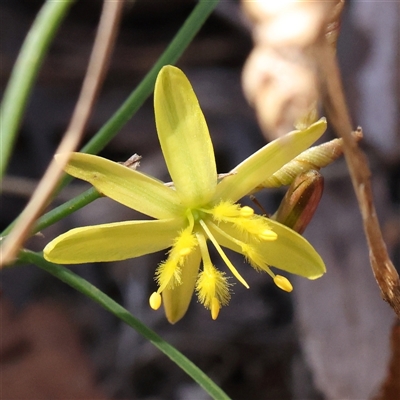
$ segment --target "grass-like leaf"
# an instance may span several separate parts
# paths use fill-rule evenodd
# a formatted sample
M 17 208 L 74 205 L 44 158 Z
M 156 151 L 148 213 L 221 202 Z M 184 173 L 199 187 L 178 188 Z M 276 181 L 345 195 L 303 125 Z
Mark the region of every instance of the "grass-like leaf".
M 4 95 L 0 110 L 1 127 L 0 144 L 0 181 L 4 174 L 8 163 L 27 102 L 40 67 L 51 42 L 60 24 L 68 10 L 75 0 L 67 0 L 59 1 L 47 0 L 38 14 L 24 42 L 14 67 Z

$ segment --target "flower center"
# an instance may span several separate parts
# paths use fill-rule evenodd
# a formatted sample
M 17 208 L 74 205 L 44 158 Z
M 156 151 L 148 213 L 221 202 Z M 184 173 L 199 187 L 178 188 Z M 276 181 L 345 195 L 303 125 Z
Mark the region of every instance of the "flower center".
M 158 266 L 156 273 L 156 279 L 159 286 L 157 292 L 153 293 L 149 299 L 150 305 L 153 309 L 157 309 L 161 306 L 162 300 L 161 294 L 164 289 L 172 289 L 176 286 L 183 284 L 181 277 L 182 269 L 185 265 L 188 256 L 194 251 L 199 251 L 202 259 L 202 268 L 198 275 L 195 287 L 199 300 L 205 307 L 211 310 L 211 315 L 213 319 L 217 318 L 221 306 L 229 304 L 230 295 L 228 278 L 212 264 L 207 245 L 207 240 L 210 240 L 235 278 L 247 288 L 250 287 L 233 265 L 218 242 L 244 255 L 251 265 L 256 269 L 266 271 L 273 279 L 277 286 L 286 291 L 292 291 L 291 283 L 285 278 L 274 274 L 258 252 L 255 243 L 276 240 L 277 236 L 270 228 L 266 218 L 255 214 L 253 209 L 247 206 L 243 207 L 233 203 L 224 201 L 212 207 L 189 209 L 185 212 L 188 222 L 188 226 L 178 234 L 168 254 L 168 258 Z
M 190 213 L 192 216 L 195 224 L 199 222 L 200 220 L 204 220 L 207 216 L 207 213 L 205 212 L 201 209 L 191 209 L 187 212 Z

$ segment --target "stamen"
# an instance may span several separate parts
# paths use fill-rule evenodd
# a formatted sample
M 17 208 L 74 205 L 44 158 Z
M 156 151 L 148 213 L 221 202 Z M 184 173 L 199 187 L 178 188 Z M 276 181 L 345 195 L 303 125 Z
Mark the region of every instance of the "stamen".
M 175 239 L 172 247 L 169 253 L 171 258 L 179 258 L 178 264 L 181 266 L 184 262 L 186 256 L 188 256 L 197 245 L 197 241 L 195 236 L 194 236 L 190 227 L 187 227 L 179 233 L 179 234 Z
M 240 216 L 243 217 L 250 217 L 254 215 L 254 211 L 251 207 L 247 206 L 242 206 L 240 210 Z
M 212 225 L 213 229 L 230 241 L 235 244 L 241 249 L 241 253 L 245 256 L 246 260 L 257 270 L 262 270 L 268 272 L 273 279 L 275 276 L 265 263 L 262 256 L 256 250 L 253 246 L 247 243 L 241 241 L 231 236 L 218 226 L 213 223 L 208 221 L 208 225 Z
M 265 262 L 263 256 L 259 253 L 255 247 L 249 244 L 245 243 L 243 243 L 241 247 L 242 252 L 248 262 L 249 262 L 252 267 L 259 271 L 260 270 L 267 272 L 273 279 L 275 276 Z
M 241 207 L 237 204 L 223 201 L 213 207 L 211 211 L 213 218 L 217 223 L 224 222 L 230 222 L 239 232 L 250 235 L 257 240 L 271 241 L 277 239 L 277 234 L 271 230 L 265 217 L 254 215 L 254 210 L 248 206 Z
M 222 201 L 216 205 L 210 210 L 209 211 L 212 215 L 214 219 L 215 220 L 219 222 L 231 220 L 231 218 L 235 218 L 240 217 L 241 213 L 241 209 L 239 205 L 239 204 L 234 203 L 226 201 Z
M 198 244 L 196 239 L 189 227 L 187 227 L 179 233 L 179 234 L 174 240 L 173 245 L 169 252 L 168 258 L 164 262 L 160 263 L 156 271 L 155 278 L 159 286 L 158 292 L 161 293 L 166 288 L 173 288 L 182 283 L 181 278 L 181 270 L 187 257 Z
M 198 232 L 196 234 L 197 240 L 199 244 L 201 254 L 201 258 L 203 261 L 203 268 L 207 269 L 211 264 L 212 267 L 212 264 L 210 254 L 207 247 L 206 239 L 202 233 Z
M 286 277 L 280 275 L 276 275 L 274 278 L 274 283 L 281 289 L 287 292 L 291 292 L 293 289 L 293 287 L 290 282 Z
M 277 234 L 271 230 L 266 218 L 256 215 L 252 217 L 248 218 L 243 218 L 243 217 L 232 220 L 234 226 L 239 232 L 250 235 L 251 238 L 257 240 L 277 240 Z
M 171 253 L 167 260 L 159 264 L 155 274 L 155 279 L 159 286 L 158 292 L 161 293 L 164 289 L 168 288 L 172 289 L 176 286 L 181 284 L 181 269 L 178 263 L 180 261 L 180 257 L 171 257 Z
M 206 233 L 208 237 L 215 247 L 219 254 L 238 281 L 243 284 L 246 288 L 249 288 L 249 286 L 242 276 L 239 273 L 230 261 L 222 249 L 219 244 L 210 231 L 204 221 L 200 220 L 199 222 L 202 227 Z
M 149 303 L 151 308 L 154 310 L 158 310 L 160 307 L 162 303 L 162 298 L 159 292 L 153 292 L 149 299 Z
M 229 284 L 227 279 L 224 273 L 216 269 L 212 264 L 209 255 L 205 236 L 200 231 L 197 235 L 200 249 L 203 259 L 203 271 L 198 276 L 196 283 L 196 290 L 199 300 L 206 308 L 211 310 L 211 314 L 213 319 L 217 318 L 220 309 L 222 305 L 227 305 L 230 299 Z
M 254 239 L 268 241 L 277 239 L 277 234 L 271 230 L 266 217 L 255 215 L 254 211 L 251 207 L 247 206 L 240 207 L 238 204 L 225 201 L 222 201 L 211 209 L 211 213 L 215 222 L 219 223 L 223 222 L 230 223 L 242 234 L 250 235 Z
M 223 236 L 240 247 L 242 247 L 244 244 L 245 243 L 233 237 L 227 233 L 217 225 L 212 222 L 208 221 L 207 223 L 213 227 L 217 232 Z
M 212 300 L 211 309 L 211 315 L 213 320 L 216 320 L 219 314 L 221 307 L 220 303 L 216 297 L 215 296 Z
M 262 240 L 269 241 L 273 241 L 277 239 L 278 235 L 273 231 L 269 229 L 266 229 L 258 235 Z
M 290 282 L 286 277 L 279 275 L 275 275 L 269 267 L 263 260 L 261 255 L 251 246 L 245 243 L 242 248 L 243 253 L 246 257 L 247 261 L 257 270 L 261 270 L 267 272 L 272 278 L 275 284 L 281 289 L 287 292 L 292 292 L 293 288 Z

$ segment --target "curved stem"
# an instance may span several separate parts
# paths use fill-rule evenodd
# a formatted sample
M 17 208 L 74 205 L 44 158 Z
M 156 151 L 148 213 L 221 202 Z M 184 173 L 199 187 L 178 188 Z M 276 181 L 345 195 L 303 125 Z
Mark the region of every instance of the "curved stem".
M 35 224 L 32 233 L 36 233 L 55 223 L 78 210 L 89 204 L 102 196 L 94 187 L 92 187 L 74 198 L 53 209 L 38 219 Z
M 371 174 L 366 157 L 362 150 L 358 147 L 356 137 L 352 134 L 353 128 L 344 93 L 340 72 L 335 53 L 327 44 L 321 45 L 317 54 L 324 92 L 323 102 L 330 121 L 337 133 L 342 137 L 344 145 L 344 152 L 354 190 L 357 197 L 369 250 L 370 263 L 376 280 L 384 300 L 388 302 L 400 319 L 400 277 L 389 256 L 383 237 L 374 203 L 370 176 Z

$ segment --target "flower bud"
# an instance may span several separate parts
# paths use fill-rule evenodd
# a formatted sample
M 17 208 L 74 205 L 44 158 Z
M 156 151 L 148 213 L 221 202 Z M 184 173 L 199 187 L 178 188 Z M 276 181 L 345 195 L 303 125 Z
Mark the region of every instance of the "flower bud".
M 312 218 L 321 198 L 323 190 L 323 176 L 316 170 L 310 170 L 297 176 L 293 181 L 283 199 L 277 211 L 272 218 L 273 219 L 287 226 L 300 234 L 303 233 Z

